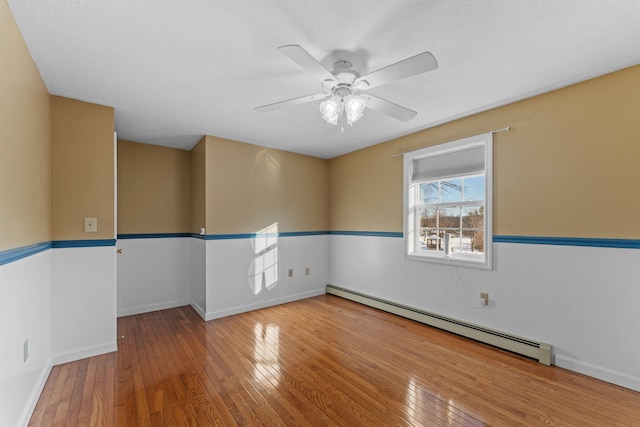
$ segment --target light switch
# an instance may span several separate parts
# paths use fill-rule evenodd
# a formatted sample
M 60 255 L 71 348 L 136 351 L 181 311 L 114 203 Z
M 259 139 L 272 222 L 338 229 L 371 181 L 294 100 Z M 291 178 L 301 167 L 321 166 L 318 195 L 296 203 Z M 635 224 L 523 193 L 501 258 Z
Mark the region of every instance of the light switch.
M 84 220 L 84 232 L 97 232 L 97 218 L 85 217 Z

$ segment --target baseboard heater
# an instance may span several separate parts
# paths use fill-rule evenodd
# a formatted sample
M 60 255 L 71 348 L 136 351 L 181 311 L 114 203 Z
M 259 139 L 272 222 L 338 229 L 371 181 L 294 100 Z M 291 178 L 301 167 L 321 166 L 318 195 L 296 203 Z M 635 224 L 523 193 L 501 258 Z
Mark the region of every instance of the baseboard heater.
M 327 284 L 326 293 L 347 299 L 428 325 L 518 354 L 532 358 L 547 366 L 551 365 L 551 345 L 534 341 L 487 328 L 429 312 L 343 288 Z

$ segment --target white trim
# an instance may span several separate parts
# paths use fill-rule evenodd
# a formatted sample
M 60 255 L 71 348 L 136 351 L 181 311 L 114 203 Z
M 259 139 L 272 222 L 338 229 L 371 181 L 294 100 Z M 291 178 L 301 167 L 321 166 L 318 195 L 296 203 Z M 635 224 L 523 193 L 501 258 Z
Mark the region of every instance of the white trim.
M 105 343 L 76 350 L 65 353 L 53 355 L 53 364 L 54 366 L 87 358 L 100 355 L 117 351 L 117 342 L 114 340 L 113 342 Z
M 403 158 L 403 252 L 406 260 L 414 261 L 429 262 L 490 270 L 493 269 L 492 253 L 493 249 L 492 241 L 493 205 L 493 132 L 488 132 L 404 153 Z M 463 256 L 447 258 L 442 255 L 420 254 L 415 247 L 416 236 L 414 211 L 414 207 L 417 202 L 415 194 L 411 195 L 409 190 L 413 183 L 413 171 L 414 159 L 422 157 L 457 151 L 469 147 L 480 144 L 484 145 L 485 157 L 485 198 L 484 202 L 485 218 L 484 229 L 485 251 L 484 260 L 480 262 L 468 259 Z
M 636 377 L 620 372 L 589 363 L 581 361 L 568 357 L 555 354 L 555 365 L 562 368 L 566 369 L 595 378 L 640 392 L 640 378 Z
M 34 387 L 31 392 L 19 418 L 17 425 L 26 427 L 29 423 L 39 399 L 53 366 L 51 358 L 43 368 Z
M 458 257 L 446 258 L 444 256 L 440 257 L 426 255 L 410 254 L 405 254 L 405 259 L 412 261 L 433 263 L 461 267 L 472 267 L 477 269 L 492 270 L 492 263 L 485 261 L 479 261 L 464 257 L 463 255 Z M 485 237 L 485 248 L 486 246 L 486 235 Z M 404 248 L 406 250 L 406 244 Z
M 117 313 L 117 317 L 122 317 L 139 314 L 157 311 L 159 310 L 170 309 L 178 307 L 186 306 L 191 304 L 191 299 L 184 299 L 186 300 L 181 300 L 165 302 L 156 304 L 152 304 L 135 307 L 124 309 L 119 309 Z
M 113 168 L 114 174 L 114 235 L 113 239 L 117 239 L 117 231 L 118 221 L 117 217 L 118 207 L 117 200 L 118 202 L 118 184 L 117 186 L 118 177 L 117 170 L 118 172 L 117 152 L 118 154 L 117 146 L 118 148 L 117 141 L 117 133 L 118 132 L 114 131 L 114 170 Z
M 326 294 L 324 287 L 323 289 L 315 290 L 279 298 L 272 299 L 256 303 L 233 307 L 232 308 L 208 312 L 204 318 L 207 321 L 228 316 L 277 305 L 317 296 Z
M 203 320 L 206 320 L 206 315 L 205 310 L 202 309 L 196 302 L 192 301 L 190 303 L 191 306 Z

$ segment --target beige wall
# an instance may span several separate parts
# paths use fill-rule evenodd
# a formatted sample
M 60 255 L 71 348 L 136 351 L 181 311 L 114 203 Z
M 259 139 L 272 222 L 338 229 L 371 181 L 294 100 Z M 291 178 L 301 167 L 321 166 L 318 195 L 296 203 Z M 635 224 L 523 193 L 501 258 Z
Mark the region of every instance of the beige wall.
M 206 191 L 206 169 L 205 165 L 206 159 L 205 155 L 206 147 L 206 137 L 203 137 L 194 148 L 190 151 L 191 169 L 191 232 L 195 234 L 199 234 L 201 228 L 206 227 L 206 213 L 205 209 Z
M 323 231 L 328 229 L 328 164 L 326 160 L 224 139 L 215 137 L 207 136 L 206 157 L 207 176 L 206 201 L 207 223 L 207 234 L 254 233 L 277 222 L 279 232 Z
M 114 239 L 114 108 L 93 104 L 51 95 L 51 201 L 52 240 L 75 240 Z M 84 217 L 98 217 L 98 233 L 84 233 Z
M 402 231 L 402 215 L 403 209 L 402 184 L 402 157 L 391 158 L 392 154 L 397 153 L 397 147 L 393 144 L 379 144 L 369 148 L 331 159 L 329 163 L 330 189 L 330 230 L 355 231 Z
M 118 234 L 149 233 L 185 233 L 191 231 L 191 157 L 189 151 L 119 140 L 118 145 Z
M 372 231 L 402 231 L 402 157 L 392 158 L 390 154 L 413 150 L 511 125 L 513 130 L 494 135 L 494 235 L 509 235 L 611 238 L 640 238 L 637 220 L 640 215 L 640 174 L 638 164 L 640 157 L 640 127 L 636 125 L 640 111 L 640 65 L 595 79 L 472 116 L 330 160 L 331 230 Z
M 49 156 L 49 96 L 45 86 L 16 25 L 6 1 L 0 0 L 0 251 L 42 242 L 50 241 Z

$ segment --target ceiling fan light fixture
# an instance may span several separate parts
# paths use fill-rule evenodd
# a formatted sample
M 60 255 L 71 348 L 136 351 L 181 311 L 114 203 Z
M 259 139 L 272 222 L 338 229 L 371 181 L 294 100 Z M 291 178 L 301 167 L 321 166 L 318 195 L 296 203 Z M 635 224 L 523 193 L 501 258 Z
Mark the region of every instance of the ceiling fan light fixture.
M 363 116 L 366 105 L 366 100 L 362 97 L 356 96 L 351 94 L 344 98 L 345 105 L 345 109 L 347 120 L 350 125 L 354 123 L 359 120 Z
M 326 101 L 320 103 L 319 108 L 320 111 L 324 120 L 334 125 L 337 125 L 338 118 L 341 112 L 341 100 L 335 95 Z
M 399 80 L 438 69 L 438 63 L 433 55 L 429 52 L 423 52 L 364 75 L 353 69 L 351 62 L 344 60 L 340 60 L 334 63 L 333 71 L 329 70 L 299 45 L 284 45 L 277 49 L 301 67 L 316 76 L 322 83 L 323 93 L 291 99 L 254 108 L 258 111 L 264 112 L 287 106 L 291 106 L 326 98 L 331 98 L 321 103 L 319 108 L 324 120 L 334 125 L 338 125 L 343 130 L 346 121 L 350 126 L 362 117 L 366 108 L 379 112 L 403 122 L 407 122 L 416 116 L 417 112 L 375 96 L 359 93 L 361 92 Z

